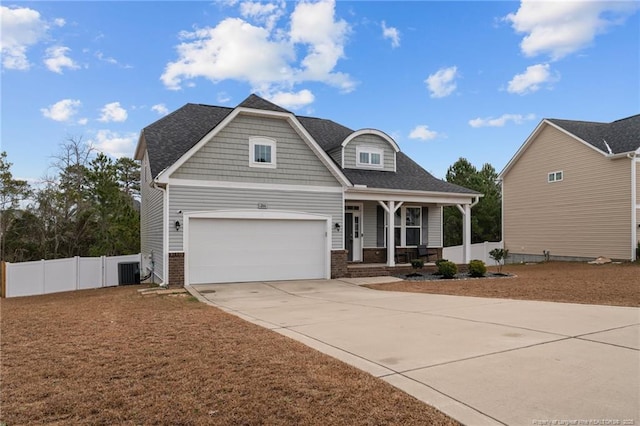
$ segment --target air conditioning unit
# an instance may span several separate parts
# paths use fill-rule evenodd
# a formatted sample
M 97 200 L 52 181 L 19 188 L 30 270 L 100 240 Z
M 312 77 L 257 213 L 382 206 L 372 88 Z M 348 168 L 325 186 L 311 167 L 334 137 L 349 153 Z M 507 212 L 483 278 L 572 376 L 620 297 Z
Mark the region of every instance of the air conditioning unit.
M 119 262 L 118 265 L 118 277 L 119 285 L 123 285 L 140 284 L 140 266 L 139 262 Z

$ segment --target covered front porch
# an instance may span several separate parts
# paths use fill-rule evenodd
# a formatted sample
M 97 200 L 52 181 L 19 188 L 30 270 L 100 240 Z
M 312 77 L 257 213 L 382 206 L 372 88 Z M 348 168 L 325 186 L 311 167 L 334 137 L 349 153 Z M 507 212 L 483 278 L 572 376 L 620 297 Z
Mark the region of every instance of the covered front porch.
M 425 270 L 436 267 L 434 262 L 442 257 L 443 241 L 443 206 L 456 206 L 463 214 L 463 229 L 464 263 L 470 262 L 471 240 L 471 209 L 478 201 L 480 194 L 432 193 L 409 191 L 387 191 L 356 187 L 345 192 L 344 222 L 344 246 L 347 270 L 351 276 L 368 276 L 363 274 L 375 272 L 379 275 L 391 275 L 411 270 L 410 260 L 419 257 L 425 261 Z

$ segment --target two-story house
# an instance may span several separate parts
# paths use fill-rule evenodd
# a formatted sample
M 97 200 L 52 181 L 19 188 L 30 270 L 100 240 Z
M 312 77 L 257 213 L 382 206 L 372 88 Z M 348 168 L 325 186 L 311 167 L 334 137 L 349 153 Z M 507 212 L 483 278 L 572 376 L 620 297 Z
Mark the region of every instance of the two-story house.
M 586 260 L 601 256 L 621 260 L 635 260 L 640 236 L 640 198 L 640 114 L 608 123 L 553 119 L 543 119 L 498 176 L 502 180 L 503 203 L 503 240 L 513 262 L 542 260 L 546 257 L 557 260 Z
M 330 120 L 299 116 L 252 94 L 235 108 L 188 104 L 143 129 L 134 157 L 141 162 L 141 240 L 145 271 L 153 270 L 157 280 L 172 285 L 300 279 L 322 279 L 349 275 L 347 264 L 377 263 L 392 271 L 398 254 L 425 245 L 441 254 L 442 246 L 442 206 L 457 205 L 464 214 L 466 255 L 469 261 L 471 207 L 482 194 L 436 179 L 402 152 L 397 143 L 384 132 L 374 129 L 352 130 Z

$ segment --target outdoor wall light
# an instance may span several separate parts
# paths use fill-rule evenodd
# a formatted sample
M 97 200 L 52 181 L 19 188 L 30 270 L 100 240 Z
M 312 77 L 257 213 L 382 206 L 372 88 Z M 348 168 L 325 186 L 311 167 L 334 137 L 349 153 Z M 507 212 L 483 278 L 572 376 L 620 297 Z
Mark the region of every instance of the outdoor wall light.
M 339 232 L 341 227 L 340 223 L 335 222 L 337 223 L 334 224 L 334 228 L 336 232 Z
M 176 220 L 174 225 L 176 230 L 176 231 L 180 231 L 181 225 L 179 221 L 177 220 Z

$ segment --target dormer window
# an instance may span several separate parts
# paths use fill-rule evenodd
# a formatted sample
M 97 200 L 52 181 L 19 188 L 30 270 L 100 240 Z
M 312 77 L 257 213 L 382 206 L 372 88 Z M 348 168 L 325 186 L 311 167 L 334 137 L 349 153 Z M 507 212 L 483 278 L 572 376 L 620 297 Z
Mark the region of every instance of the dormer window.
M 249 141 L 249 145 L 250 157 L 249 166 L 253 167 L 276 168 L 276 141 L 272 139 L 257 137 L 252 137 Z
M 356 152 L 356 164 L 358 167 L 369 168 L 382 168 L 384 164 L 383 163 L 383 150 L 377 148 L 361 147 L 357 147 Z

